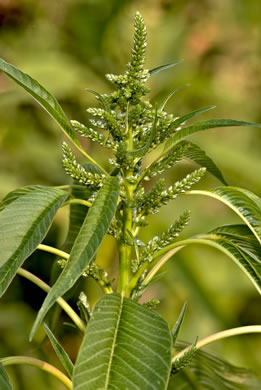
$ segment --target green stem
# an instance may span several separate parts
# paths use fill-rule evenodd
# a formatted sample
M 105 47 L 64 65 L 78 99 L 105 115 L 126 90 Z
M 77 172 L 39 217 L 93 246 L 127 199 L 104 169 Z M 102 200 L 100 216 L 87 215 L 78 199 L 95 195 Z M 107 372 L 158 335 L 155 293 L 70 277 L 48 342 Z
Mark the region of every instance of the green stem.
M 31 357 L 23 356 L 10 356 L 12 357 L 1 358 L 0 361 L 1 362 L 3 366 L 22 364 L 23 364 L 36 367 L 52 375 L 57 378 L 60 382 L 64 384 L 67 389 L 71 390 L 73 389 L 71 380 L 68 377 L 55 367 L 46 362 Z
M 67 260 L 68 260 L 70 255 L 68 253 L 58 249 L 57 248 L 42 244 L 39 244 L 37 248 L 37 249 L 51 253 L 63 258 Z
M 219 332 L 202 339 L 196 343 L 196 346 L 195 346 L 197 350 L 207 345 L 219 340 L 230 337 L 244 334 L 255 333 L 261 333 L 261 325 L 253 325 L 251 326 L 247 326 L 229 329 L 221 332 Z M 188 346 L 177 354 L 172 358 L 172 364 L 186 352 L 189 350 L 190 346 Z
M 82 320 L 66 301 L 63 298 L 59 297 L 56 301 L 62 308 L 77 326 L 82 332 L 85 332 L 85 326 Z M 19 268 L 17 272 L 19 275 L 24 277 L 29 280 L 35 284 L 43 290 L 48 293 L 51 289 L 51 287 L 36 276 L 28 271 L 23 269 L 24 268 Z
M 89 207 L 93 206 L 91 205 L 93 204 L 89 202 L 89 201 L 81 199 L 72 199 L 68 200 L 65 204 L 64 202 L 64 206 L 68 205 L 69 204 L 79 204 Z

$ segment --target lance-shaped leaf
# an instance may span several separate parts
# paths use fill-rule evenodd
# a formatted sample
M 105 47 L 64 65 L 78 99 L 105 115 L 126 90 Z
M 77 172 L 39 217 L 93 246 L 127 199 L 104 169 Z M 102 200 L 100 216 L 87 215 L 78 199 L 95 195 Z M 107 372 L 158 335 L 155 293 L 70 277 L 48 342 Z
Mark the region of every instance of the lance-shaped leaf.
M 206 352 L 202 350 L 198 350 L 194 357 L 187 368 L 179 372 L 171 377 L 168 387 L 168 390 L 191 390 L 195 389 L 222 390 L 259 390 L 261 387 L 261 382 L 253 372 L 249 369 L 241 368 L 234 366 L 228 362 L 212 354 Z M 184 342 L 178 341 L 176 345 L 176 350 L 179 351 L 190 345 Z
M 57 298 L 61 296 L 69 290 L 77 281 L 93 258 L 110 225 L 116 209 L 119 190 L 119 182 L 117 177 L 108 177 L 103 186 L 98 193 L 83 223 L 79 233 L 75 241 L 71 252 L 70 257 L 65 266 L 51 290 L 47 296 L 39 312 L 34 324 L 30 337 L 31 340 L 35 332 L 47 312 L 55 302 Z
M 77 204 L 70 204 L 70 210 L 69 227 L 66 239 L 62 249 L 66 252 L 70 252 L 72 248 L 74 242 L 86 217 L 86 212 L 87 214 L 88 209 L 85 205 Z M 88 200 L 92 194 L 91 190 L 85 186 L 76 185 L 72 187 L 71 194 L 73 198 L 79 198 L 84 200 Z
M 0 211 L 4 209 L 6 206 L 14 201 L 18 198 L 38 189 L 45 188 L 47 188 L 46 187 L 39 185 L 31 185 L 27 186 L 21 187 L 10 192 L 4 197 L 0 203 Z
M 91 390 L 106 389 L 122 390 L 124 388 L 130 390 L 146 389 L 157 390 L 166 389 L 170 371 L 171 339 L 167 323 L 157 314 L 147 309 L 133 301 L 115 293 L 104 296 L 96 305 L 91 319 L 87 327 L 86 333 L 77 359 L 73 375 L 73 384 L 74 390 L 93 389 Z
M 187 302 L 185 302 L 179 315 L 178 319 L 175 324 L 171 332 L 172 340 L 172 346 L 174 347 L 180 330 L 184 317 L 186 310 L 187 306 Z
M 178 61 L 173 63 L 166 64 L 156 67 L 148 71 L 150 78 L 153 75 L 165 70 L 166 70 L 175 66 L 183 62 L 183 60 Z
M 12 390 L 12 388 L 10 384 L 8 376 L 5 370 L 4 369 L 2 364 L 0 362 L 0 389 L 3 390 Z
M 225 204 L 233 210 L 247 225 L 256 237 L 261 244 L 261 199 L 254 194 L 249 191 L 240 188 L 228 186 L 226 187 L 219 187 L 214 189 L 210 191 L 200 191 L 196 190 L 186 192 L 189 194 L 194 194 L 207 196 L 218 200 Z
M 171 134 L 173 129 L 174 130 L 178 128 L 178 127 L 188 120 L 193 118 L 198 115 L 207 111 L 214 109 L 217 106 L 210 106 L 199 109 L 184 115 L 184 116 L 179 117 L 172 122 L 167 130 L 169 134 Z
M 46 333 L 60 361 L 71 379 L 72 376 L 73 370 L 73 365 L 71 360 L 66 352 L 60 344 L 52 332 L 46 324 L 44 323 L 43 325 Z
M 213 232 L 208 235 L 200 235 L 195 237 L 195 243 L 205 244 L 216 248 L 221 251 L 234 261 L 242 270 L 250 280 L 261 295 L 261 279 L 260 275 L 261 267 L 259 262 L 258 262 L 245 252 L 237 245 L 233 241 L 233 239 L 227 237 L 220 234 L 216 234 Z M 193 238 L 188 242 L 193 244 Z
M 261 127 L 261 125 L 247 122 L 228 119 L 221 119 L 217 120 L 210 120 L 199 122 L 193 125 L 186 127 L 182 128 L 182 129 L 177 131 L 173 136 L 169 138 L 165 145 L 164 150 L 166 152 L 176 143 L 182 139 L 183 139 L 197 132 L 210 129 L 212 128 L 227 127 L 237 126 L 252 127 Z
M 64 132 L 75 145 L 79 147 L 80 143 L 69 122 L 64 112 L 54 96 L 34 79 L 14 66 L 8 63 L 2 59 L 0 59 L 0 71 L 4 72 L 8 76 L 27 91 L 50 115 L 58 124 Z
M 67 196 L 66 192 L 49 187 L 43 187 L 18 198 L 7 206 L 0 212 L 0 249 L 1 253 L 0 262 L 0 295 L 2 295 L 14 277 L 17 270 L 23 263 L 34 251 L 44 238 L 48 231 L 55 215 L 57 211 Z

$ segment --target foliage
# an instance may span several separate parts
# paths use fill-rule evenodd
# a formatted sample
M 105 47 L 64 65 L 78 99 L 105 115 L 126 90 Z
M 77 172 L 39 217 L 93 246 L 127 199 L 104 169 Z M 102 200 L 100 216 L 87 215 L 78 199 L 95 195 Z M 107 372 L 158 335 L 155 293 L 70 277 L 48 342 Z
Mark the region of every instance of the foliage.
M 0 60 L 0 70 L 25 89 L 47 112 L 57 123 L 72 143 L 87 160 L 88 164 L 80 165 L 67 143 L 63 143 L 63 164 L 66 172 L 74 181 L 72 185 L 56 188 L 44 186 L 30 186 L 21 188 L 7 195 L 1 203 L 0 222 L 0 232 L 3 239 L 0 267 L 1 294 L 3 294 L 16 274 L 26 275 L 20 267 L 29 255 L 37 249 L 48 251 L 63 258 L 58 261 L 62 269 L 51 289 L 33 275 L 26 273 L 28 278 L 49 292 L 39 311 L 30 335 L 31 340 L 47 314 L 56 302 L 67 312 L 75 323 L 85 334 L 74 368 L 67 354 L 54 335 L 52 329 L 45 325 L 45 330 L 70 378 L 48 365 L 48 372 L 54 375 L 68 388 L 121 389 L 126 386 L 130 389 L 144 388 L 157 390 L 169 388 L 170 374 L 179 375 L 179 383 L 187 387 L 194 368 L 189 368 L 202 343 L 195 341 L 190 348 L 175 354 L 176 340 L 185 313 L 185 306 L 171 334 L 167 322 L 153 311 L 158 303 L 154 300 L 140 305 L 139 300 L 159 270 L 172 255 L 187 245 L 195 243 L 211 245 L 227 254 L 243 271 L 259 292 L 261 287 L 260 250 L 261 199 L 249 191 L 227 185 L 220 170 L 199 146 L 183 139 L 197 132 L 213 128 L 236 126 L 261 127 L 257 124 L 227 119 L 202 121 L 188 126 L 187 121 L 213 108 L 208 107 L 194 111 L 178 118 L 164 111 L 164 103 L 159 109 L 144 98 L 150 91 L 146 83 L 150 77 L 177 64 L 168 64 L 149 70 L 145 68 L 145 54 L 147 42 L 146 28 L 142 16 L 137 12 L 135 17 L 134 42 L 129 63 L 123 75 L 106 74 L 107 79 L 116 87 L 111 94 L 102 94 L 92 91 L 101 107 L 88 109 L 94 129 L 77 121 L 69 121 L 55 98 L 35 80 L 4 60 Z M 220 227 L 209 233 L 178 240 L 189 220 L 190 212 L 186 211 L 160 236 L 155 236 L 145 243 L 141 240 L 140 231 L 146 226 L 148 217 L 156 213 L 171 200 L 188 194 L 204 195 L 221 201 L 239 215 L 245 225 Z M 91 312 L 84 292 L 80 295 L 78 305 L 81 317 L 60 298 L 72 289 L 82 277 L 92 277 L 105 293 Z M 41 244 L 59 208 L 69 204 L 71 208 L 69 232 L 64 248 L 68 252 Z M 114 237 L 118 246 L 119 264 L 117 284 L 107 278 L 107 272 L 95 263 L 95 256 L 107 232 Z M 201 166 L 166 188 L 164 179 L 160 178 L 147 190 L 145 183 L 178 163 L 182 158 L 188 158 Z M 110 167 L 106 169 L 87 153 L 77 137 L 77 132 L 109 150 L 111 154 L 109 161 Z M 190 190 L 205 174 L 207 170 L 225 185 L 209 191 Z M 24 357 L 1 358 L 2 365 L 25 363 L 40 366 L 40 362 Z M 236 384 L 238 370 L 222 361 L 215 360 L 215 365 L 225 368 L 235 375 L 234 388 L 243 388 Z M 258 379 L 245 369 L 245 385 L 254 390 Z M 204 364 L 199 367 L 205 374 L 211 364 L 211 358 L 206 355 Z M 230 388 L 225 375 L 218 378 L 223 388 Z M 1 369 L 1 380 L 9 387 L 5 372 Z M 260 333 L 261 327 L 257 325 L 246 331 Z M 146 154 L 152 155 L 152 162 L 146 165 Z M 215 388 L 215 379 L 208 378 L 209 383 Z M 182 370 L 191 374 L 180 377 Z M 232 328 L 230 336 L 238 334 Z M 215 341 L 215 337 L 209 336 L 210 340 Z M 77 204 L 81 209 L 73 209 Z

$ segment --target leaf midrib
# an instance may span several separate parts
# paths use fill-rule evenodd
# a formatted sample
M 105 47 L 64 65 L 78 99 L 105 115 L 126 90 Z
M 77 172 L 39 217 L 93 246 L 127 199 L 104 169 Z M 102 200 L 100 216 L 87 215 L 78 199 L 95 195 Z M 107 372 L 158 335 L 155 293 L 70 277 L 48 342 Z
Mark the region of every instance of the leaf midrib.
M 123 302 L 124 298 L 121 294 L 120 298 L 120 302 L 119 313 L 115 329 L 114 337 L 113 339 L 111 351 L 109 359 L 108 369 L 107 369 L 105 386 L 104 388 L 105 390 L 108 389 L 110 374 L 113 359 L 114 351 L 116 346 L 116 342 L 120 324 L 122 311 L 123 307 Z

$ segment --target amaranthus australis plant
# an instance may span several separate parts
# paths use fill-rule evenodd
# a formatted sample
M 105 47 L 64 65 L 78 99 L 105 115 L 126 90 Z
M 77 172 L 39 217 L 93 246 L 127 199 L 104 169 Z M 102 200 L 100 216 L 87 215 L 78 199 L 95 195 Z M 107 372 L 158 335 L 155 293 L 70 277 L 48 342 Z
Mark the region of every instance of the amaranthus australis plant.
M 25 356 L 2 357 L 0 369 L 1 390 L 12 389 L 4 367 L 13 364 L 26 364 L 38 367 L 57 377 L 69 389 L 81 390 L 202 389 L 261 389 L 261 383 L 251 371 L 234 367 L 225 361 L 199 350 L 206 345 L 222 338 L 248 333 L 261 333 L 261 326 L 253 325 L 226 330 L 199 340 L 190 345 L 176 339 L 187 307 L 185 303 L 172 332 L 164 319 L 155 312 L 158 301 L 152 300 L 143 304 L 138 303 L 146 288 L 151 284 L 166 261 L 185 246 L 198 243 L 217 248 L 237 264 L 257 289 L 261 293 L 261 199 L 245 189 L 228 186 L 219 169 L 201 148 L 187 139 L 193 133 L 218 127 L 241 126 L 261 127 L 252 123 L 226 119 L 202 121 L 187 125 L 189 120 L 213 108 L 209 106 L 176 118 L 163 110 L 171 94 L 162 105 L 154 106 L 143 97 L 150 91 L 145 82 L 157 73 L 177 64 L 164 65 L 151 70 L 145 69 L 146 30 L 142 16 L 138 12 L 135 17 L 134 42 L 129 63 L 123 75 L 107 74 L 107 79 L 115 86 L 112 94 L 101 94 L 92 90 L 99 104 L 99 108 L 89 108 L 91 127 L 75 120 L 69 121 L 55 98 L 35 80 L 4 60 L 0 60 L 0 69 L 29 93 L 59 125 L 75 148 L 86 158 L 86 165 L 80 165 L 70 145 L 63 142 L 63 168 L 73 179 L 72 184 L 53 187 L 29 185 L 11 192 L 2 200 L 0 216 L 0 291 L 2 296 L 17 273 L 48 292 L 31 330 L 30 341 L 41 323 L 65 369 L 65 374 L 47 363 Z M 139 232 L 148 224 L 147 217 L 158 212 L 162 206 L 185 194 L 199 195 L 217 199 L 233 210 L 241 219 L 241 223 L 217 227 L 209 232 L 180 240 L 179 236 L 189 222 L 190 212 L 186 211 L 162 234 L 142 243 Z M 84 335 L 82 343 L 74 365 L 54 335 L 53 330 L 42 321 L 56 301 Z M 36 276 L 21 268 L 25 260 L 36 250 L 46 251 L 59 258 L 60 274 L 53 286 L 49 287 Z M 95 263 L 95 255 L 106 233 L 112 235 L 118 243 L 119 263 L 117 284 L 108 279 L 107 272 Z M 82 277 L 92 277 L 105 293 L 90 311 L 85 291 L 79 295 L 78 313 L 72 309 L 62 297 Z M 65 205 L 71 207 L 68 236 L 62 250 L 42 244 L 58 210 Z M 185 158 L 195 161 L 200 167 L 167 188 L 161 174 Z M 76 133 L 110 150 L 110 169 L 105 170 L 82 146 Z M 193 190 L 193 185 L 199 181 L 207 171 L 221 182 L 221 187 L 209 190 Z M 144 157 L 153 151 L 152 157 L 146 166 Z M 150 190 L 145 190 L 144 182 L 151 180 Z

